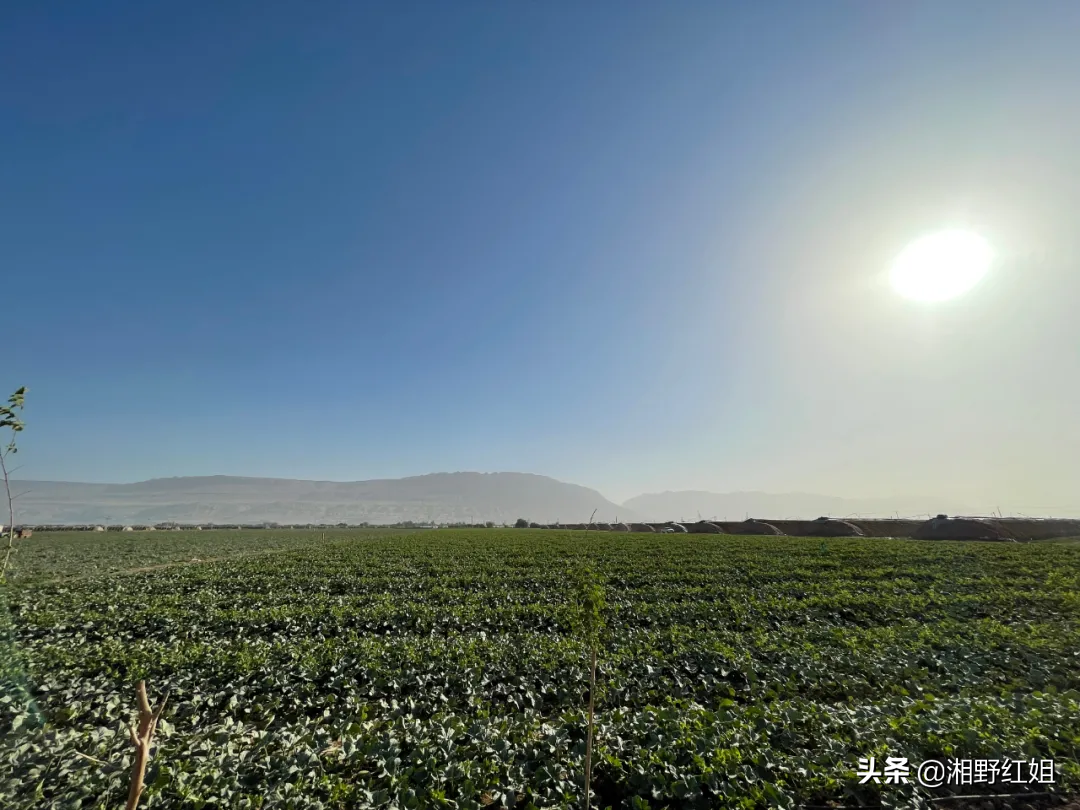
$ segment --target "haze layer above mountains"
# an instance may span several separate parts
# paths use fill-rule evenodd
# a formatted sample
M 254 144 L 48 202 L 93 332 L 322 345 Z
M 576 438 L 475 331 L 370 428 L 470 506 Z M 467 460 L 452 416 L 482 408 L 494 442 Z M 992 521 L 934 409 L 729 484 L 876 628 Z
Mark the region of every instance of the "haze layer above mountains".
M 156 479 L 132 484 L 99 484 L 39 481 L 13 482 L 19 524 L 153 523 L 168 521 L 184 523 L 313 523 L 482 522 L 511 523 L 518 518 L 544 523 L 585 523 L 594 512 L 597 522 L 713 519 L 738 521 L 746 517 L 811 519 L 820 515 L 877 517 L 912 516 L 944 511 L 950 514 L 971 514 L 975 511 L 964 505 L 926 499 L 857 500 L 807 494 L 671 492 L 638 496 L 621 505 L 609 501 L 597 491 L 544 476 L 513 472 L 487 473 L 460 472 L 354 482 L 339 482 L 221 476 Z

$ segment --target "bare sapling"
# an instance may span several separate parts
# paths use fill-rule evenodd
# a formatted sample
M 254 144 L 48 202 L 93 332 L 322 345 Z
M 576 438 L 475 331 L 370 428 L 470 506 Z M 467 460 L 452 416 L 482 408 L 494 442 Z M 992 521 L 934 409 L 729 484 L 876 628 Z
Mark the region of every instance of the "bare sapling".
M 584 810 L 589 810 L 591 799 L 592 757 L 595 732 L 595 711 L 598 655 L 601 637 L 604 627 L 604 594 L 597 575 L 591 568 L 584 566 L 577 572 L 577 578 L 575 598 L 576 617 L 579 635 L 587 647 L 589 666 L 589 683 L 585 761 Z
M 156 710 L 151 709 L 146 691 L 145 682 L 140 680 L 137 685 L 138 727 L 129 724 L 129 733 L 136 752 L 131 778 L 126 810 L 136 810 L 144 787 L 144 780 L 154 734 L 168 699 L 167 691 Z
M 23 410 L 26 388 L 22 386 L 9 397 L 6 405 L 0 405 L 0 429 L 9 429 L 11 434 L 8 444 L 0 452 L 0 463 L 8 509 L 7 541 L 0 575 L 0 582 L 6 581 L 11 558 L 14 549 L 15 531 L 14 501 L 11 491 L 11 485 L 7 461 L 8 457 L 19 452 L 16 443 L 17 434 L 23 431 L 24 424 L 17 414 Z

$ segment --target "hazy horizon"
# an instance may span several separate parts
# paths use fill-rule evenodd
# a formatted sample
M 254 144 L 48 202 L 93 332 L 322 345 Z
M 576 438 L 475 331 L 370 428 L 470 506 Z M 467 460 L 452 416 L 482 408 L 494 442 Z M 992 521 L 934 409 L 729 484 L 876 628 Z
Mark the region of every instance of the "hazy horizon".
M 437 471 L 416 476 L 345 481 L 248 476 L 169 476 L 136 481 L 85 482 L 14 479 L 12 483 L 20 509 L 19 522 L 57 522 L 50 516 L 33 510 L 54 507 L 73 498 L 99 515 L 89 522 L 100 522 L 109 510 L 105 503 L 118 492 L 101 490 L 85 491 L 83 487 L 131 489 L 146 484 L 160 485 L 157 497 L 167 494 L 171 485 L 186 497 L 184 506 L 198 509 L 201 498 L 205 507 L 223 494 L 228 495 L 236 481 L 255 486 L 247 488 L 244 501 L 247 517 L 258 517 L 260 509 L 301 510 L 323 500 L 326 493 L 319 494 L 307 485 L 328 486 L 340 497 L 343 486 L 385 484 L 391 500 L 406 493 L 398 485 L 449 477 L 508 477 L 535 481 L 543 491 L 550 482 L 593 492 L 606 502 L 603 509 L 616 509 L 606 519 L 614 519 L 625 506 L 629 521 L 645 517 L 652 520 L 683 519 L 696 515 L 733 521 L 740 514 L 781 519 L 809 519 L 819 516 L 875 518 L 917 518 L 938 514 L 1080 519 L 1080 505 L 1053 506 L 1007 502 L 1003 504 L 967 503 L 929 493 L 903 496 L 892 493 L 862 498 L 851 498 L 824 492 L 739 490 L 716 492 L 701 490 L 663 490 L 637 493 L 629 498 L 613 497 L 595 487 L 521 471 Z M 417 508 L 436 507 L 447 492 L 439 489 L 407 491 L 407 499 Z M 478 504 L 468 502 L 477 492 L 466 487 L 458 492 L 460 508 L 474 509 Z M 568 506 L 547 505 L 561 514 L 561 520 L 585 507 Z M 225 488 L 193 491 L 187 488 L 196 482 Z M 503 503 L 516 517 L 530 514 L 527 507 L 522 511 Z M 258 485 L 282 485 L 286 488 L 259 492 Z M 235 522 L 240 518 L 230 513 L 223 522 Z M 490 519 L 493 514 L 473 515 L 478 519 Z M 77 488 L 73 491 L 62 491 L 67 484 Z M 44 493 L 34 485 L 48 485 Z
M 430 476 L 464 474 L 483 475 L 496 475 L 503 474 L 551 477 L 527 471 L 509 470 L 438 470 L 409 476 L 391 477 L 379 477 L 359 479 L 300 478 L 285 476 L 265 476 L 230 474 L 180 475 L 164 475 L 141 479 L 123 480 L 99 480 L 95 481 L 52 478 L 19 479 L 14 477 L 11 482 L 30 483 L 37 481 L 49 483 L 104 484 L 125 485 L 190 478 L 239 478 L 281 481 L 297 481 L 309 483 L 363 483 L 373 481 L 396 481 L 405 478 L 417 478 Z M 832 497 L 844 497 L 835 493 L 794 491 L 786 492 L 766 492 L 762 490 L 731 490 L 723 493 L 719 493 L 709 490 L 677 490 L 669 488 L 646 492 L 636 492 L 624 498 L 611 497 L 597 487 L 589 487 L 600 492 L 615 503 L 620 504 L 637 497 L 645 495 L 663 495 L 676 493 L 740 494 L 810 495 Z M 888 497 L 889 493 L 879 493 L 877 497 Z M 931 497 L 926 493 L 914 497 Z M 579 483 L 572 481 L 565 481 L 565 483 Z
M 15 478 L 107 483 L 210 474 L 347 481 L 397 478 L 447 470 L 522 470 L 595 489 L 616 503 L 662 491 L 810 493 L 855 499 L 929 497 L 1007 511 L 1072 512 L 1080 486 L 1080 425 L 1072 413 L 1080 392 L 1080 232 L 1080 106 L 1080 4 L 969 2 L 947 3 L 481 5 L 420 3 L 391 8 L 350 4 L 170 7 L 121 2 L 11 8 L 0 31 L 0 71 L 20 79 L 0 87 L 1 229 L 9 333 L 1 395 L 29 387 Z M 899 298 L 886 283 L 891 260 L 920 234 L 958 226 L 981 234 L 996 253 L 990 273 L 966 295 L 936 305 Z

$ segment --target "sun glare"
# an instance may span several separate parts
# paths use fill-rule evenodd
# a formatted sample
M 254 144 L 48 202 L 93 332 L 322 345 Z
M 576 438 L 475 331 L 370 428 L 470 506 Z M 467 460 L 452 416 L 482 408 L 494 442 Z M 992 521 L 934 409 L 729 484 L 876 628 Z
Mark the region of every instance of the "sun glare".
M 993 254 L 989 244 L 977 234 L 960 230 L 948 230 L 921 237 L 905 248 L 895 260 L 890 273 L 890 282 L 895 291 L 906 298 L 927 302 L 945 301 L 966 293 L 980 281 L 989 269 Z

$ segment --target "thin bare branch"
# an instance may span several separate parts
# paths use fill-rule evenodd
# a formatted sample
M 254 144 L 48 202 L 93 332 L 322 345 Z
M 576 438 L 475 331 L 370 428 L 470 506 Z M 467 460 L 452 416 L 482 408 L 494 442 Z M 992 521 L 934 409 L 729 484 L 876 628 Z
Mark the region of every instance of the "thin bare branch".
M 592 753 L 594 732 L 594 716 L 596 681 L 597 653 L 595 644 L 593 644 L 591 650 L 590 683 L 589 700 L 585 771 L 585 810 L 589 810 L 591 802 Z
M 76 750 L 77 751 L 72 752 L 77 756 L 84 759 L 99 765 L 108 767 L 109 763 L 86 754 Z
M 10 481 L 6 461 L 9 451 L 0 452 L 0 468 L 2 472 L 4 487 L 8 505 L 9 521 L 7 528 L 7 541 L 2 568 L 0 568 L 0 581 L 6 581 L 10 560 L 14 547 L 15 534 L 14 523 L 14 503 L 10 487 Z

